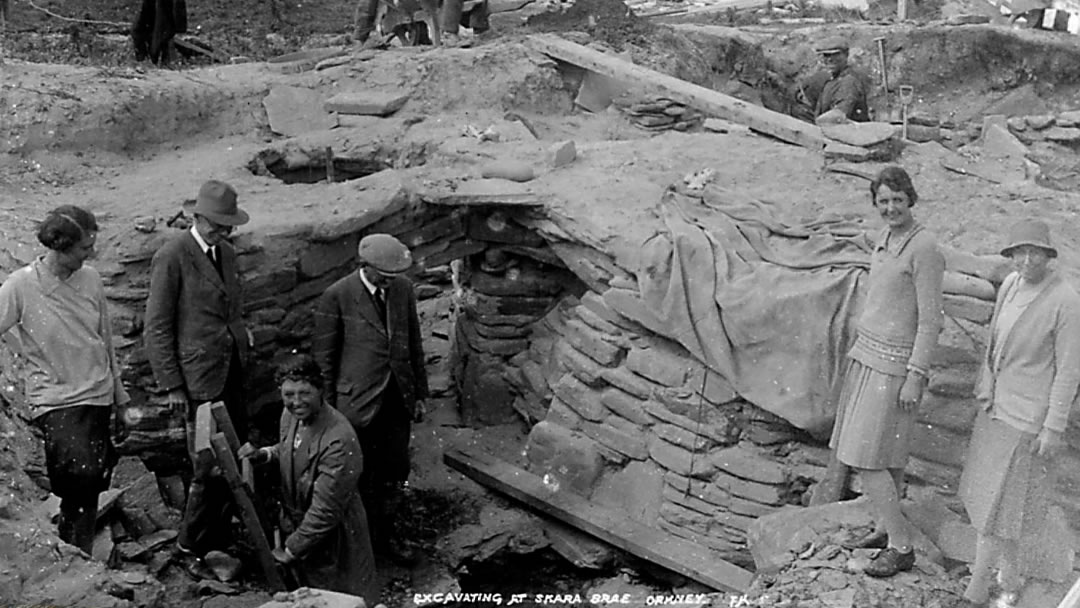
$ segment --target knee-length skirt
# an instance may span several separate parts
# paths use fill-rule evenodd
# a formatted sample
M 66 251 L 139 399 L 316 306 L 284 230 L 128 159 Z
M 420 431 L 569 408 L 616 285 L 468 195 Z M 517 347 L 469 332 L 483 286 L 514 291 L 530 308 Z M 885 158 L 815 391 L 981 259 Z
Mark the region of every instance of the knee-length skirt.
M 840 397 L 830 445 L 840 462 L 852 467 L 876 470 L 906 467 L 909 453 L 909 439 L 915 420 L 915 413 L 902 410 L 899 405 L 899 394 L 906 378 L 885 374 L 875 370 L 854 359 L 850 359 Z

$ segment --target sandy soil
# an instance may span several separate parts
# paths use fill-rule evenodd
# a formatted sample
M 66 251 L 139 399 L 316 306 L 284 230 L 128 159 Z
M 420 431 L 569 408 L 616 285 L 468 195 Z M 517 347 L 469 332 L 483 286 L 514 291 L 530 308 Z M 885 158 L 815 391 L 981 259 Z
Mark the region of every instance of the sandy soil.
M 33 256 L 32 226 L 43 209 L 62 203 L 84 204 L 99 213 L 104 227 L 103 251 L 122 247 L 136 217 L 168 218 L 210 175 L 236 182 L 255 221 L 244 229 L 270 235 L 331 214 L 357 193 L 349 184 L 286 187 L 246 169 L 253 156 L 282 138 L 269 133 L 261 103 L 271 86 L 292 85 L 330 92 L 350 87 L 404 88 L 415 92 L 408 105 L 392 118 L 355 121 L 333 131 L 306 136 L 312 141 L 336 147 L 377 144 L 396 150 L 425 150 L 429 165 L 404 173 L 419 180 L 448 174 L 474 175 L 482 162 L 513 157 L 542 167 L 549 144 L 570 137 L 578 142 L 579 159 L 567 168 L 542 173 L 529 187 L 554 195 L 553 212 L 558 228 L 613 252 L 631 269 L 640 243 L 660 227 L 652 211 L 665 188 L 698 169 L 713 168 L 718 182 L 775 203 L 793 222 L 835 213 L 864 218 L 868 227 L 877 227 L 863 179 L 827 172 L 821 155 L 754 134 L 666 133 L 654 136 L 632 126 L 614 109 L 595 115 L 573 111 L 561 80 L 545 77 L 544 62 L 509 38 L 483 43 L 479 48 L 387 52 L 326 71 L 289 75 L 257 63 L 162 72 L 136 65 L 115 49 L 97 57 L 80 45 L 70 26 L 16 1 L 12 21 L 17 55 L 89 64 L 93 66 L 7 64 L 0 99 L 0 277 Z M 996 252 L 1010 221 L 1034 214 L 1050 221 L 1062 252 L 1060 263 L 1073 276 L 1080 274 L 1080 223 L 1076 222 L 1077 195 L 1030 184 L 1002 186 L 948 172 L 940 165 L 941 147 L 928 144 L 910 147 L 899 162 L 911 171 L 922 197 L 915 214 L 943 242 L 977 253 Z M 342 35 L 351 16 L 351 2 L 278 3 L 281 20 L 269 12 L 269 3 L 248 0 L 191 2 L 191 22 L 201 37 L 230 55 L 265 57 L 297 48 L 314 34 Z M 687 79 L 724 85 L 733 81 L 735 57 L 680 57 L 688 44 L 670 33 L 648 37 L 653 30 L 608 10 L 615 29 L 576 13 L 532 22 L 535 28 L 592 30 L 610 46 L 625 48 L 641 63 L 683 70 Z M 451 400 L 436 403 L 428 423 L 417 428 L 416 488 L 439 490 L 475 486 L 441 464 L 441 451 L 448 445 L 479 444 L 509 461 L 520 459 L 521 428 L 478 431 L 460 428 Z M 927 90 L 940 97 L 936 103 L 974 113 L 1008 89 L 989 86 L 993 76 L 1009 70 L 983 72 L 950 95 L 947 79 L 927 69 Z M 133 18 L 129 3 L 118 0 L 39 0 L 39 4 L 64 15 L 124 23 Z M 509 138 L 497 145 L 461 135 L 465 127 L 495 125 L 511 133 L 503 112 L 509 107 L 522 108 L 543 139 Z M 805 68 L 795 47 L 830 31 L 825 27 L 791 33 L 761 30 L 773 53 L 789 52 L 796 72 Z M 902 42 L 938 38 L 906 27 L 844 29 L 866 42 L 884 30 Z M 943 47 L 929 45 L 904 57 L 916 66 L 931 64 Z M 1056 103 L 1067 107 L 1075 94 L 1074 83 L 1064 82 L 1054 90 Z M 59 42 L 17 37 L 25 29 L 67 34 Z M 656 53 L 656 39 L 666 36 L 674 40 Z M 409 573 L 391 572 L 390 578 L 407 579 Z M 730 67 L 717 76 L 715 65 Z

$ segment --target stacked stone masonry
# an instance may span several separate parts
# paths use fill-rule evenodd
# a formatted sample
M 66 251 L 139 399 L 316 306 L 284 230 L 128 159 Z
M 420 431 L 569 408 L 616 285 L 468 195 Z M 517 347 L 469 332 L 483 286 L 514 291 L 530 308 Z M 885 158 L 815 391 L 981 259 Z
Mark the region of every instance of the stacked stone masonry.
M 452 277 L 449 263 L 459 259 L 455 300 L 458 317 L 454 339 L 462 373 L 455 376 L 462 395 L 464 412 L 480 413 L 473 421 L 482 423 L 513 414 L 513 398 L 502 375 L 508 359 L 527 348 L 532 325 L 567 293 L 582 292 L 581 282 L 568 271 L 544 240 L 513 219 L 517 210 L 501 211 L 498 205 L 474 206 L 426 205 L 415 197 L 407 197 L 367 220 L 350 222 L 346 234 L 305 229 L 279 234 L 241 233 L 234 238 L 242 284 L 245 317 L 255 345 L 247 383 L 252 413 L 268 411 L 266 425 L 271 430 L 277 423 L 273 405 L 279 400 L 272 382 L 273 359 L 284 349 L 309 349 L 318 297 L 334 282 L 356 269 L 356 246 L 364 234 L 383 232 L 395 235 L 412 249 L 417 264 L 413 277 L 421 301 L 447 290 Z M 132 389 L 133 401 L 125 414 L 130 423 L 122 451 L 140 454 L 151 468 L 166 473 L 186 466 L 183 424 L 165 405 L 156 387 L 141 341 L 151 258 L 160 245 L 187 227 L 183 220 L 171 227 L 159 225 L 151 232 L 131 230 L 122 234 L 108 254 L 94 263 L 106 283 L 119 355 L 124 364 L 124 382 Z M 545 370 L 528 369 L 533 381 L 543 381 Z M 496 405 L 477 406 L 477 395 L 484 395 L 482 402 Z
M 643 522 L 711 547 L 734 561 L 745 560 L 745 530 L 753 519 L 800 498 L 793 490 L 798 475 L 780 458 L 772 456 L 773 446 L 799 437 L 799 433 L 784 422 L 741 400 L 723 377 L 702 367 L 683 348 L 619 317 L 604 304 L 602 298 L 590 290 L 580 298 L 566 298 L 541 321 L 528 351 L 515 357 L 507 374 L 517 394 L 518 404 L 530 420 L 543 420 L 532 429 L 528 452 L 531 467 L 565 487 L 579 490 L 587 479 L 595 480 L 580 493 L 595 498 L 603 491 L 603 479 L 639 462 L 657 468 L 663 475 L 659 503 L 653 520 Z
M 613 311 L 596 292 L 590 291 L 578 298 L 563 299 L 537 326 L 528 350 L 511 359 L 506 375 L 514 389 L 516 410 L 536 425 L 528 443 L 530 466 L 537 472 L 593 498 L 604 490 L 603 479 L 637 463 L 658 467 L 664 480 L 655 519 L 642 522 L 713 548 L 737 563 L 745 559 L 745 532 L 751 521 L 786 504 L 806 504 L 808 488 L 822 476 L 828 451 L 820 446 L 817 457 L 808 463 L 798 447 L 814 440 L 783 420 L 742 400 L 723 377 L 703 367 L 684 348 Z M 913 448 L 912 481 L 954 491 L 975 412 L 971 394 L 976 368 L 976 342 L 982 339 L 983 327 L 968 328 L 956 336 L 946 332 L 934 364 L 934 378 L 921 411 Z

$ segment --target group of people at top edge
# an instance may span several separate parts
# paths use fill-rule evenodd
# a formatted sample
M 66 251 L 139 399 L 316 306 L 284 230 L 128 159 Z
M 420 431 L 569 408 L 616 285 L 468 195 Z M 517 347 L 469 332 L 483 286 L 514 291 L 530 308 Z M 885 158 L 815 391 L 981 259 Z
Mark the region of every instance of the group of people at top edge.
M 231 185 L 213 179 L 202 186 L 192 210 L 194 225 L 169 240 L 153 255 L 143 341 L 156 382 L 167 403 L 186 419 L 189 452 L 193 451 L 195 413 L 199 403 L 223 401 L 242 443 L 238 456 L 257 464 L 276 462 L 281 479 L 279 524 L 284 542 L 273 551 L 275 559 L 295 575 L 298 584 L 358 595 L 374 606 L 380 600 L 373 555 L 402 556 L 392 532 L 410 471 L 409 450 L 411 423 L 423 415 L 427 381 L 414 289 L 406 274 L 413 266 L 409 248 L 388 234 L 370 234 L 359 241 L 357 269 L 325 290 L 316 309 L 311 354 L 288 353 L 281 357 L 275 377 L 283 405 L 276 444 L 257 448 L 249 443 L 245 374 L 253 342 L 244 322 L 236 252 L 228 237 L 249 219 Z M 58 531 L 61 539 L 90 553 L 94 541 L 98 494 L 108 488 L 117 456 L 111 441 L 110 416 L 130 399 L 120 378 L 103 284 L 98 272 L 84 263 L 94 255 L 99 228 L 95 215 L 82 208 L 68 204 L 51 210 L 39 224 L 37 238 L 48 252 L 10 275 L 0 287 L 0 335 L 6 334 L 25 361 L 26 396 L 34 422 L 43 431 L 49 485 L 62 502 Z M 200 558 L 233 542 L 230 524 L 235 507 L 229 485 L 212 466 L 191 455 L 193 469 L 175 552 L 189 572 L 207 571 Z
M 1013 224 L 1000 254 L 1011 259 L 1014 269 L 999 287 L 976 385 L 977 413 L 960 482 L 959 496 L 978 535 L 975 560 L 967 587 L 953 608 L 986 606 L 990 598 L 992 573 L 996 567 L 1004 603 L 1016 598 L 1026 576 L 1039 566 L 1039 546 L 1047 516 L 1053 460 L 1063 448 L 1067 420 L 1080 386 L 1080 297 L 1051 266 L 1059 251 L 1052 244 L 1047 223 L 1028 219 Z M 881 548 L 865 570 L 869 576 L 888 577 L 915 566 L 914 530 L 900 508 L 910 438 L 929 380 L 932 359 L 942 325 L 944 258 L 933 236 L 911 214 L 918 197 L 909 175 L 898 166 L 885 167 L 870 184 L 871 201 L 886 225 L 874 243 L 866 296 L 843 382 L 830 444 L 836 461 L 857 471 L 875 513 L 875 530 L 849 541 L 849 547 Z

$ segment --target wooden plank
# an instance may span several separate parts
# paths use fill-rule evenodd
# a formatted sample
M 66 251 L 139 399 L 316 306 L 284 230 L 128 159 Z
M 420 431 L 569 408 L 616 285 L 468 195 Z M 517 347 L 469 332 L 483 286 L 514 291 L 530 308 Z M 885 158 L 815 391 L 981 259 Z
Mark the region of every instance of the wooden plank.
M 219 401 L 214 403 L 210 406 L 210 411 L 216 425 L 216 429 L 224 434 L 230 449 L 235 457 L 241 446 L 239 437 L 232 422 L 224 403 Z M 248 487 L 254 490 L 253 468 L 249 460 L 245 459 L 241 461 L 241 477 Z
M 287 589 L 272 553 L 268 537 L 262 525 L 262 520 L 250 489 L 242 480 L 239 468 L 231 450 L 228 441 L 223 433 L 215 433 L 210 440 L 219 466 L 232 491 L 235 500 L 240 509 L 241 519 L 255 550 L 258 562 L 272 591 L 282 591 Z
M 208 401 L 197 406 L 195 421 L 195 431 L 194 448 L 196 463 L 199 465 L 208 464 L 214 461 L 214 453 L 211 441 L 213 435 L 216 431 L 214 420 L 211 413 L 211 405 Z
M 768 4 L 768 0 L 720 0 L 706 7 L 690 9 L 686 8 L 676 9 L 659 13 L 645 14 L 638 15 L 639 17 L 650 18 L 672 15 L 685 16 L 700 16 L 715 13 L 722 13 L 731 10 L 741 10 L 761 7 Z
M 620 80 L 624 83 L 642 85 L 662 95 L 710 115 L 733 121 L 782 140 L 816 150 L 823 150 L 827 140 L 819 127 L 724 94 L 622 60 L 618 58 L 571 42 L 550 34 L 530 35 L 526 40 L 527 45 L 556 59 Z
M 470 451 L 453 450 L 444 454 L 444 461 L 451 467 L 479 482 L 512 497 L 545 514 L 556 518 L 619 548 L 690 578 L 711 588 L 726 592 L 743 593 L 750 587 L 752 573 L 722 559 L 711 549 L 628 519 L 625 515 L 588 502 L 583 498 L 569 491 L 552 491 L 535 475 L 489 456 Z

